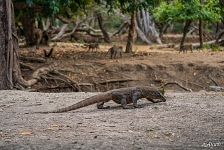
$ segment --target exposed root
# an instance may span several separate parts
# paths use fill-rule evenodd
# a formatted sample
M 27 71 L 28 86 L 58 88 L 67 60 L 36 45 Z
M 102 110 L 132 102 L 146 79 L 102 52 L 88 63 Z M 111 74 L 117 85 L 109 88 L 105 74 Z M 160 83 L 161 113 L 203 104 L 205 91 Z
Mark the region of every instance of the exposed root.
M 43 81 L 47 82 L 47 80 L 57 80 L 65 83 L 74 89 L 74 91 L 80 91 L 80 87 L 78 83 L 75 81 L 71 79 L 67 76 L 65 74 L 61 73 L 57 70 L 55 68 L 54 64 L 49 66 L 45 66 L 37 69 L 36 70 L 34 68 L 34 67 L 27 65 L 23 63 L 21 64 L 24 66 L 25 66 L 30 69 L 30 70 L 35 70 L 33 73 L 30 80 L 26 81 L 25 82 L 21 80 L 22 85 L 26 87 L 30 87 L 34 85 L 42 80 L 45 80 Z M 59 86 L 58 84 L 57 86 Z
M 71 83 L 71 84 L 75 86 L 75 88 L 79 91 L 77 92 L 81 91 L 81 89 L 78 83 L 64 74 L 63 74 L 56 70 L 54 70 L 51 72 L 59 76 L 60 76 Z
M 168 85 L 176 85 L 183 89 L 184 90 L 190 92 L 192 92 L 192 90 L 188 88 L 185 87 L 179 83 L 175 81 L 173 82 L 168 82 L 162 85 L 161 88 L 163 88 Z
M 28 69 L 33 71 L 34 69 L 35 71 L 35 67 L 32 66 L 24 63 L 22 62 L 20 62 L 20 67 L 23 68 Z
M 46 61 L 46 59 L 42 58 L 30 57 L 26 57 L 20 56 L 19 59 L 23 61 L 33 62 L 40 63 L 45 63 Z
M 208 78 L 216 85 L 214 86 L 219 86 L 217 82 L 209 75 L 208 74 Z
M 112 80 L 108 80 L 96 83 L 97 84 L 105 84 L 119 82 L 124 82 L 137 81 L 137 79 L 114 79 Z

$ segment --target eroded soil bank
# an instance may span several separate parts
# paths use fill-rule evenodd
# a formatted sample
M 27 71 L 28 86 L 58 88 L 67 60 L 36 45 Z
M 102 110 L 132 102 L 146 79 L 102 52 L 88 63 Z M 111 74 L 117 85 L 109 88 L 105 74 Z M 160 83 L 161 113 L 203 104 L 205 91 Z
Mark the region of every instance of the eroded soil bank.
M 49 47 L 41 47 L 40 49 L 33 52 L 26 48 L 20 50 L 20 55 L 24 57 L 29 57 L 46 59 L 46 62 L 38 63 L 27 61 L 20 61 L 26 65 L 22 65 L 22 72 L 25 79 L 30 79 L 33 72 L 40 67 L 53 67 L 57 71 L 65 75 L 78 84 L 79 84 L 81 91 L 94 92 L 98 92 L 105 91 L 116 88 L 140 85 L 150 85 L 158 87 L 168 82 L 177 82 L 183 86 L 194 91 L 204 90 L 209 91 L 209 87 L 214 85 L 224 87 L 224 52 L 213 52 L 210 50 L 199 51 L 195 50 L 193 53 L 189 52 L 187 54 L 179 53 L 176 49 L 170 48 L 164 48 L 152 47 L 141 45 L 135 45 L 134 50 L 135 52 L 130 54 L 124 53 L 123 58 L 111 59 L 106 54 L 111 45 L 100 44 L 100 48 L 95 52 L 87 52 L 89 48 L 85 48 L 76 43 L 67 43 L 59 42 L 55 44 L 53 53 L 51 58 L 44 58 L 44 54 L 43 50 L 45 49 L 49 50 Z M 32 86 L 32 89 L 39 92 L 68 92 L 75 91 L 71 85 L 71 84 L 64 82 L 65 80 L 52 76 L 42 79 L 39 83 Z M 176 92 L 185 90 L 173 85 L 165 88 L 168 90 L 173 90 Z M 30 68 L 25 67 L 27 64 Z

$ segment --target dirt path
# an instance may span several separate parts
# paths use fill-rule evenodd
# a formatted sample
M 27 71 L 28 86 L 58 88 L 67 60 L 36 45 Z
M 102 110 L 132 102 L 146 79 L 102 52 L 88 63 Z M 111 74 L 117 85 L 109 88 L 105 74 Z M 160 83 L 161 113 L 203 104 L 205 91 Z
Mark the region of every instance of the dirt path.
M 73 149 L 98 149 L 105 150 L 114 149 L 118 150 L 137 149 L 151 149 L 156 150 L 165 149 L 205 149 L 206 147 L 210 149 L 224 149 L 224 93 L 207 93 L 203 92 L 195 93 L 169 93 L 166 95 L 167 99 L 166 103 L 153 104 L 149 102 L 142 101 L 140 102 L 144 107 L 140 109 L 124 110 L 112 102 L 107 105 L 115 106 L 108 110 L 97 110 L 95 106 L 91 106 L 72 112 L 56 114 L 30 114 L 30 112 L 39 111 L 50 110 L 72 104 L 95 93 L 61 93 L 57 94 L 39 93 L 33 93 L 17 91 L 0 91 L 0 150 L 7 150 L 36 149 L 62 150 Z

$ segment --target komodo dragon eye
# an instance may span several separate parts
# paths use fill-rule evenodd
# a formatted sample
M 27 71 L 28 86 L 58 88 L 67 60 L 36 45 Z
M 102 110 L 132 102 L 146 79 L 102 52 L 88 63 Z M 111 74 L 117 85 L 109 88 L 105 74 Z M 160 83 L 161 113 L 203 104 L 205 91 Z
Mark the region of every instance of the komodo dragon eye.
M 162 96 L 160 92 L 155 92 L 154 95 L 159 98 L 160 97 Z

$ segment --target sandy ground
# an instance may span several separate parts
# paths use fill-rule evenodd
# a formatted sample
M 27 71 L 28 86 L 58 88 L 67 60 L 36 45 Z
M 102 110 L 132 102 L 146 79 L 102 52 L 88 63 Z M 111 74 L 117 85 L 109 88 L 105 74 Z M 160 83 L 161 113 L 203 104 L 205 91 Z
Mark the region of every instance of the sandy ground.
M 139 101 L 143 108 L 136 109 L 124 110 L 118 105 L 111 102 L 107 104 L 114 107 L 107 110 L 99 110 L 93 105 L 72 112 L 53 114 L 33 114 L 30 112 L 49 110 L 69 105 L 89 96 L 97 93 L 36 93 L 17 91 L 0 91 L 0 150 L 25 150 L 29 149 L 34 150 L 58 150 L 81 149 L 93 149 L 108 150 L 112 149 L 121 150 L 154 149 L 152 150 L 194 149 L 224 149 L 224 93 L 208 93 L 204 92 L 192 93 L 170 93 L 166 94 L 167 102 L 154 104 L 143 100 Z

